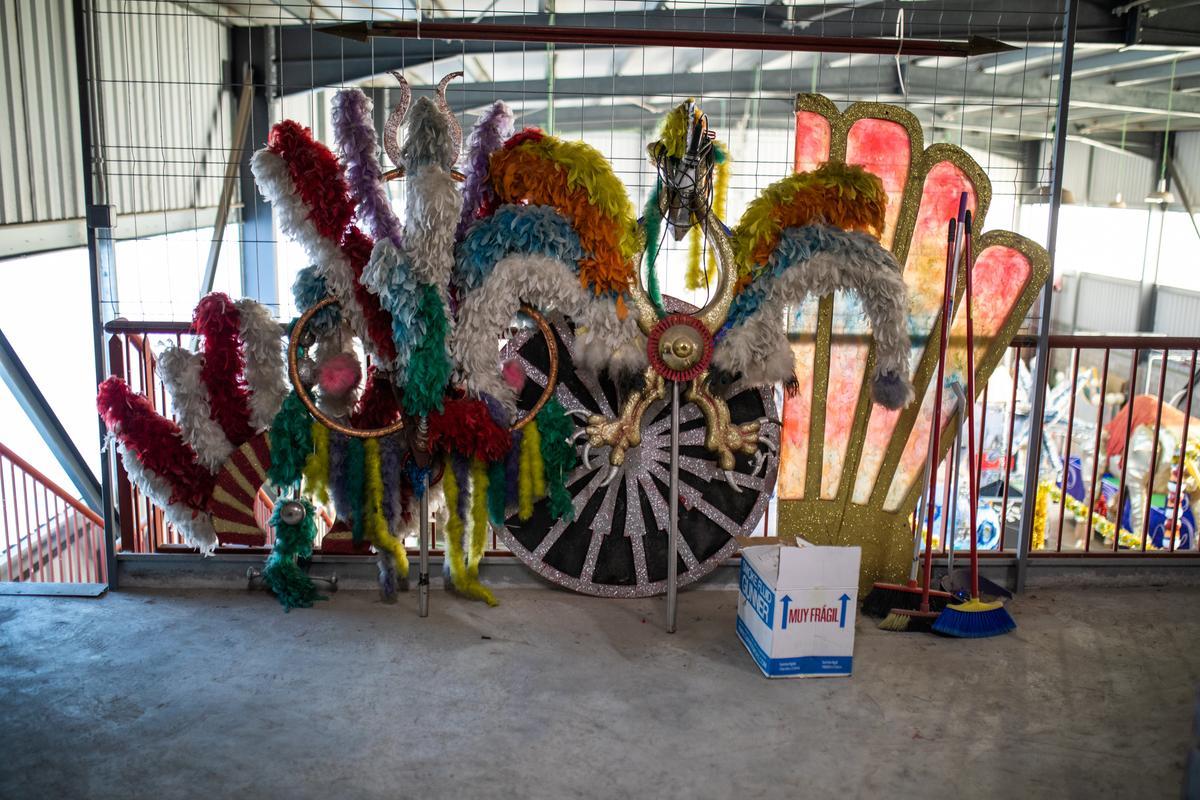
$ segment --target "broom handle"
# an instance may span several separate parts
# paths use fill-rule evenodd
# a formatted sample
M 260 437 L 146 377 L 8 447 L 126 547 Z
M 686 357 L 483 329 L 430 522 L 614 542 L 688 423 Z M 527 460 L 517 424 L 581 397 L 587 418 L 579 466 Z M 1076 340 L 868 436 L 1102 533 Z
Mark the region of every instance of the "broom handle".
M 936 460 L 940 449 L 941 427 L 940 423 L 945 361 L 953 302 L 954 257 L 957 219 L 951 219 L 949 224 L 942 320 L 940 334 L 932 419 L 933 432 L 931 437 L 932 447 L 929 457 Z M 937 474 L 935 468 L 931 473 L 927 511 L 927 527 L 925 537 L 924 582 L 921 605 L 921 612 L 928 612 L 932 572 L 932 540 L 936 499 L 936 480 L 931 479 Z
M 972 303 L 973 297 L 971 212 L 968 211 L 965 218 L 964 247 L 966 336 L 966 345 L 968 440 L 969 465 L 968 469 L 970 544 L 970 571 L 972 594 L 973 599 L 979 598 L 979 571 L 977 545 L 977 522 L 978 488 L 976 481 L 975 400 L 975 376 Z

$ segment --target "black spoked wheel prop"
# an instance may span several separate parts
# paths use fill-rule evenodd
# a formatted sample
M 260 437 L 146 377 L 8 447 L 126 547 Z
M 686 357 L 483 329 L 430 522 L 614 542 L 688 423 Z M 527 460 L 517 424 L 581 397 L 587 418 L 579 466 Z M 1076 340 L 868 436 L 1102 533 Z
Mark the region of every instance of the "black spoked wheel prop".
M 509 549 L 529 567 L 552 583 L 586 594 L 614 597 L 644 597 L 665 593 L 667 585 L 670 443 L 670 404 L 669 397 L 652 405 L 643 419 L 642 444 L 629 450 L 615 480 L 603 487 L 609 468 L 608 447 L 592 448 L 590 467 L 581 463 L 565 483 L 573 498 L 575 517 L 571 522 L 551 518 L 545 498 L 535 504 L 531 518 L 521 521 L 512 508 L 499 535 Z M 706 430 L 703 416 L 694 404 L 684 403 L 680 409 L 679 530 L 678 582 L 682 586 L 702 578 L 737 550 L 736 536 L 750 534 L 761 522 L 776 480 L 779 431 L 774 400 L 770 389 L 744 389 L 734 384 L 727 397 L 732 419 L 740 423 L 769 418 L 762 431 L 775 447 L 762 449 L 763 462 L 755 473 L 755 458 L 738 454 L 731 481 L 727 481 L 704 443 Z M 559 316 L 550 320 L 558 349 L 558 378 L 555 396 L 566 409 L 612 416 L 621 403 L 614 383 L 575 368 L 573 325 Z M 545 339 L 535 328 L 517 333 L 505 346 L 504 360 L 515 359 L 528 378 L 517 403 L 523 413 L 534 405 L 546 386 L 550 358 Z M 682 303 L 668 301 L 671 312 L 692 310 Z

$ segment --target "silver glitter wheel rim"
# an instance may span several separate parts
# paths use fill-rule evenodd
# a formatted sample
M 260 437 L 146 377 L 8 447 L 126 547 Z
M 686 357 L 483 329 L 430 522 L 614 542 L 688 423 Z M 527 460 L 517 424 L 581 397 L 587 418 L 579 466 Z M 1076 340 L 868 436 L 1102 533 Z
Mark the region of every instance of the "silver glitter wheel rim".
M 644 597 L 665 593 L 670 429 L 669 402 L 654 403 L 644 418 L 642 444 L 629 451 L 616 479 L 606 487 L 600 487 L 609 466 L 607 447 L 593 448 L 591 469 L 581 464 L 566 480 L 576 510 L 574 522 L 551 521 L 545 498 L 535 505 L 533 518 L 522 523 L 510 507 L 505 526 L 498 533 L 505 546 L 533 571 L 555 584 L 585 594 L 612 597 Z M 680 411 L 680 546 L 678 569 L 680 586 L 702 579 L 737 550 L 736 536 L 751 534 L 763 518 L 776 479 L 778 463 L 773 451 L 763 448 L 765 468 L 751 476 L 752 458 L 738 455 L 733 478 L 741 493 L 733 493 L 704 444 L 705 424 L 698 407 L 684 401 Z M 572 326 L 560 317 L 550 320 L 559 346 L 559 380 L 554 395 L 568 411 L 582 410 L 611 416 L 618 405 L 615 387 L 573 367 L 574 341 Z M 523 410 L 536 399 L 546 384 L 545 346 L 535 328 L 517 333 L 506 345 L 504 358 L 517 360 L 529 380 L 518 402 Z M 727 394 L 733 420 L 742 424 L 763 417 L 778 419 L 771 390 L 742 388 L 735 384 Z M 780 432 L 778 424 L 769 421 L 762 432 L 777 449 Z M 668 299 L 670 311 L 693 309 Z

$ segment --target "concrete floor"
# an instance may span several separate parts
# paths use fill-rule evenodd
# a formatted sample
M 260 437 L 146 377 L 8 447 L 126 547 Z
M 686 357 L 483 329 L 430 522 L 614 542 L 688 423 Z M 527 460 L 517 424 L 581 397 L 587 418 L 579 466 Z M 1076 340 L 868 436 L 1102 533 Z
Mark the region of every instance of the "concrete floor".
M 93 600 L 0 597 L 0 796 L 36 798 L 378 798 L 865 797 L 1178 797 L 1200 667 L 1200 589 L 1036 590 L 1012 606 L 1020 627 L 1012 636 L 974 642 L 881 632 L 860 619 L 853 679 L 767 681 L 734 636 L 735 594 L 698 590 L 681 594 L 680 633 L 670 637 L 661 631 L 662 602 L 597 600 L 544 589 L 504 590 L 496 610 L 434 592 L 432 618 L 419 620 L 413 603 L 384 608 L 368 593 L 343 592 L 313 610 L 284 613 L 267 595 L 210 591 L 128 591 Z

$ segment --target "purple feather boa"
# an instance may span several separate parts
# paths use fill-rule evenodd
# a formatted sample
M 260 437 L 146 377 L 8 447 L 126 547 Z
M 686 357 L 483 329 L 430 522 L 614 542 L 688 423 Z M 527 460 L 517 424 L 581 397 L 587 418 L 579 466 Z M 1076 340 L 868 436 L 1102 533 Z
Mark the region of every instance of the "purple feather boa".
M 465 521 L 467 520 L 468 501 L 471 489 L 469 473 L 469 461 L 465 456 L 458 454 L 452 454 L 451 461 L 455 480 L 458 486 L 457 509 L 458 516 Z
M 511 433 L 512 445 L 507 455 L 505 465 L 506 503 L 511 507 L 518 503 L 519 481 L 520 445 L 524 434 L 523 430 L 518 430 Z
M 337 91 L 332 104 L 332 124 L 336 142 L 344 163 L 352 200 L 357 207 L 359 217 L 366 224 L 372 237 L 377 241 L 387 238 L 398 248 L 402 245 L 403 231 L 400 221 L 392 211 L 382 179 L 382 172 L 377 156 L 377 140 L 372 121 L 372 100 L 359 89 Z
M 330 489 L 335 510 L 338 517 L 348 519 L 353 510 L 349 489 L 346 480 L 348 473 L 346 466 L 346 459 L 348 443 L 348 438 L 341 434 L 331 431 L 329 435 L 330 463 Z
M 383 512 L 390 529 L 394 529 L 403 512 L 401 493 L 403 446 L 399 436 L 393 435 L 380 439 L 380 453 L 381 459 L 380 470 L 382 483 L 386 496 L 383 503 Z
M 457 230 L 457 239 L 461 240 L 470 224 L 475 220 L 477 211 L 486 203 L 493 200 L 494 196 L 488 181 L 490 155 L 501 147 L 513 133 L 513 114 L 504 101 L 496 101 L 474 126 L 469 138 L 469 151 L 463 193 L 462 215 Z

